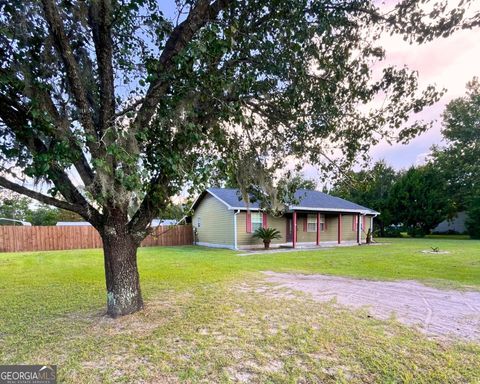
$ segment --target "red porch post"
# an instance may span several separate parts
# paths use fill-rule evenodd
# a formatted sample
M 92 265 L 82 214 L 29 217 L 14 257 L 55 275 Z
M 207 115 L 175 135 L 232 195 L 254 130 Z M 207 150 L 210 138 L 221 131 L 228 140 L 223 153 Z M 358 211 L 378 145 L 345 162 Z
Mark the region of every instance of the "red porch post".
M 320 243 L 320 214 L 321 213 L 317 212 L 317 225 L 316 242 L 317 247 Z
M 356 220 L 357 239 L 357 243 L 359 244 L 361 243 L 360 234 L 361 229 L 360 224 L 360 214 L 358 214 L 355 218 L 354 216 L 354 220 Z
M 293 215 L 293 220 L 292 227 L 293 234 L 292 238 L 293 248 L 297 247 L 296 246 L 297 238 L 297 214 L 294 210 Z
M 341 244 L 342 236 L 342 216 L 341 212 L 338 216 L 338 244 Z

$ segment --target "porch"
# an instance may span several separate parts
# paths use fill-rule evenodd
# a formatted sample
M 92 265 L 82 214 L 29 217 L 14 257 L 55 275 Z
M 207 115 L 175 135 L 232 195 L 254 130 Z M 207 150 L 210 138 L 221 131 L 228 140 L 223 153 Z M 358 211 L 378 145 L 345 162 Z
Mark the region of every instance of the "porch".
M 335 212 L 327 211 L 295 210 L 285 214 L 286 226 L 285 238 L 286 242 L 281 244 L 276 245 L 282 248 L 297 248 L 328 247 L 345 245 L 350 246 L 356 244 L 361 244 L 366 240 L 367 228 L 370 228 L 372 224 L 371 219 L 367 221 L 367 216 L 356 212 Z

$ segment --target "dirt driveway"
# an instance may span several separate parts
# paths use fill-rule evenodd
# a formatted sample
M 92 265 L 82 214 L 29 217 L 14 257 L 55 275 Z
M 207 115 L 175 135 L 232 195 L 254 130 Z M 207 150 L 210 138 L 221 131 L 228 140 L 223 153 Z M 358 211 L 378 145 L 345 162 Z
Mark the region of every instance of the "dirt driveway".
M 450 336 L 470 341 L 480 341 L 480 292 L 466 292 L 435 289 L 414 281 L 399 281 L 395 282 L 375 281 L 320 275 L 287 274 L 283 273 L 265 272 L 268 282 L 275 283 L 277 288 L 286 288 L 310 294 L 313 299 L 320 301 L 329 301 L 335 298 L 339 304 L 355 308 L 367 307 L 372 316 L 382 319 L 388 319 L 394 314 L 397 320 L 408 325 L 416 326 L 429 336 Z

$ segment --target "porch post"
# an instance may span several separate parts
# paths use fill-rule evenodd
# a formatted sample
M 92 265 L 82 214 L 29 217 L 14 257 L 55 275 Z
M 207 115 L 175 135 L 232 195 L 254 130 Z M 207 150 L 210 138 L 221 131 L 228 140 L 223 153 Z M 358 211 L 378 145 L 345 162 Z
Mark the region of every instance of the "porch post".
M 317 247 L 320 243 L 320 212 L 317 212 L 317 224 L 316 243 Z
M 340 212 L 338 215 L 338 244 L 341 244 L 342 238 L 342 215 Z
M 293 220 L 292 227 L 293 234 L 292 238 L 293 248 L 297 247 L 296 246 L 297 238 L 297 212 L 294 211 L 293 214 Z
M 360 244 L 361 244 L 361 217 L 359 213 L 356 217 L 357 223 L 357 243 Z
M 372 243 L 373 241 L 373 218 L 375 217 L 371 216 L 370 219 L 370 223 L 371 239 L 370 237 Z

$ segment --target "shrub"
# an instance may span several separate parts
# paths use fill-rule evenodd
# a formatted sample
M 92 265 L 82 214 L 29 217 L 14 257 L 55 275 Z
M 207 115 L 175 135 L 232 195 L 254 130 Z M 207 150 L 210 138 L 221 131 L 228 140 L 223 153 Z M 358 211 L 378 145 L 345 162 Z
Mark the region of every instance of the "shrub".
M 259 228 L 254 232 L 253 237 L 256 238 L 262 239 L 264 244 L 265 248 L 268 249 L 271 241 L 275 239 L 280 239 L 281 235 L 279 231 L 275 228 L 268 227 L 266 228 Z
M 390 237 L 397 238 L 402 237 L 401 230 L 401 228 L 390 227 L 386 227 L 384 231 L 384 237 Z

